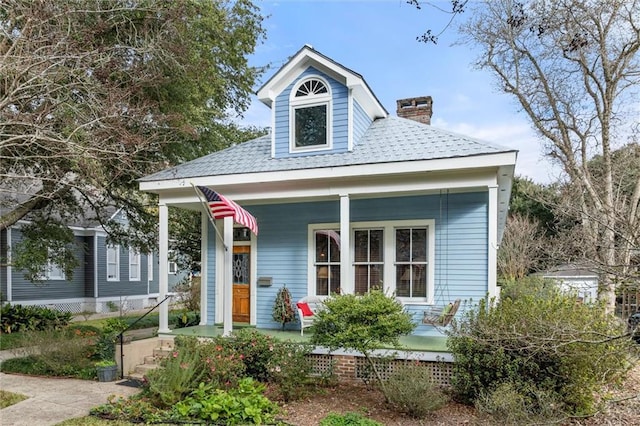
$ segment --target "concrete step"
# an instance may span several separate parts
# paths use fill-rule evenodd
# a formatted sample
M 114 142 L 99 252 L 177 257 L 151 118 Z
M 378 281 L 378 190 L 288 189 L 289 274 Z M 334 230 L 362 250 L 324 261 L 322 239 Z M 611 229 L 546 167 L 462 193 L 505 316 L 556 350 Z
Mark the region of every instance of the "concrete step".
M 136 366 L 134 372 L 143 376 L 147 374 L 148 372 L 157 368 L 158 368 L 158 364 L 142 364 Z

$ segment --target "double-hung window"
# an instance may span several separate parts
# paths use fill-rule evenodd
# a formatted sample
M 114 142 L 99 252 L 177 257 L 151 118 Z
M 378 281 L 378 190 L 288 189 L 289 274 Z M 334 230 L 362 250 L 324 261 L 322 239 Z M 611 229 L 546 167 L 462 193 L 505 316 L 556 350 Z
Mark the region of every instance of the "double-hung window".
M 107 246 L 106 253 L 107 281 L 120 281 L 119 270 L 119 245 L 113 246 Z
M 129 248 L 129 281 L 140 281 L 141 264 L 140 263 L 140 253 L 132 248 Z
M 291 93 L 290 102 L 290 139 L 291 143 L 290 148 L 291 152 L 331 148 L 331 96 L 329 85 L 318 77 L 311 77 L 298 84 Z
M 331 229 L 314 230 L 315 251 L 315 257 L 314 266 L 316 282 L 315 289 L 315 294 L 319 296 L 328 296 L 332 294 L 341 292 L 340 283 L 340 236 L 339 231 Z
M 384 233 L 383 229 L 366 229 L 362 230 L 355 230 L 354 235 L 354 258 L 355 294 L 364 294 L 373 289 L 382 290 L 383 286 L 384 258 Z
M 311 282 L 315 284 L 315 289 L 309 288 L 310 293 L 315 290 L 315 295 L 323 296 L 338 292 L 360 294 L 364 294 L 374 289 L 378 289 L 403 299 L 404 303 L 433 303 L 435 267 L 435 244 L 434 219 L 364 222 L 351 223 L 351 258 L 350 280 L 340 280 L 340 251 L 348 249 L 341 246 L 337 224 L 319 224 L 310 226 L 313 246 L 310 251 L 314 255 L 309 258 L 312 263 Z
M 429 251 L 428 228 L 426 227 L 395 228 L 395 260 L 396 294 L 398 297 L 423 298 L 427 297 L 428 256 Z
M 48 280 L 65 280 L 66 278 L 63 268 L 59 265 L 55 263 L 48 259 L 47 270 L 46 268 L 45 278 Z

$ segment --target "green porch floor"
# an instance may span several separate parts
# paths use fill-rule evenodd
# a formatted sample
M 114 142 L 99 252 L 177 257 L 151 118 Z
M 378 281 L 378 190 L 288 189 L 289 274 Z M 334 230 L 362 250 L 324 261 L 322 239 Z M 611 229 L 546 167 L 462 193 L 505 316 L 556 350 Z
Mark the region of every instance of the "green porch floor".
M 400 342 L 403 349 L 414 351 L 437 352 L 448 352 L 446 344 L 448 338 L 444 336 L 418 336 L 412 335 L 400 337 Z M 301 336 L 299 330 L 291 330 L 283 331 L 275 329 L 260 329 L 254 328 L 257 332 L 282 340 L 288 340 L 293 342 L 308 343 L 310 342 L 313 331 L 305 330 L 304 336 Z M 173 330 L 167 334 L 174 335 L 180 335 L 202 337 L 215 337 L 223 334 L 223 328 L 220 326 L 192 326 Z M 234 330 L 248 327 L 244 325 L 234 325 Z

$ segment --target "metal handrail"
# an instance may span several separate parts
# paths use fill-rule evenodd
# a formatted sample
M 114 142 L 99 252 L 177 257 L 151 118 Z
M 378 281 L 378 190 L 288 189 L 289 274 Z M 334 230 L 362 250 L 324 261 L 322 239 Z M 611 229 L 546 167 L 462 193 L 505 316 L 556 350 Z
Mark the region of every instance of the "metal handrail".
M 152 308 L 143 315 L 137 319 L 123 330 L 119 334 L 118 336 L 120 347 L 121 378 L 124 378 L 124 354 L 123 347 L 124 333 L 130 329 L 136 324 L 157 308 L 163 303 L 174 296 L 174 293 L 168 293 L 163 300 L 159 302 Z

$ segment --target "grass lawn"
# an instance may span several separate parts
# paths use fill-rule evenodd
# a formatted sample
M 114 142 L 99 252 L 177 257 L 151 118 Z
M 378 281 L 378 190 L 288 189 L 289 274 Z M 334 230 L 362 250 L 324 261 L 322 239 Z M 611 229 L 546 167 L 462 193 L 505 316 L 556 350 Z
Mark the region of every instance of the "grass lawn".
M 8 407 L 24 400 L 29 398 L 24 395 L 6 391 L 0 389 L 0 409 Z

